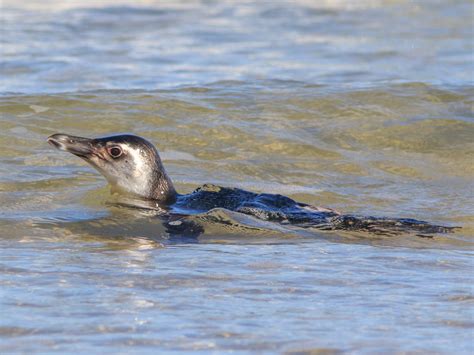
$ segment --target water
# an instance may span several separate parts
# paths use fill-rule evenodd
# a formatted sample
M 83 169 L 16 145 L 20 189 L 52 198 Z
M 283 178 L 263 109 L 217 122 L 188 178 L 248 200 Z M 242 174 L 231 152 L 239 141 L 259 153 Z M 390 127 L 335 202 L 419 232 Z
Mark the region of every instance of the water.
M 0 284 L 0 352 L 5 353 L 84 352 L 99 353 L 158 352 L 318 353 L 473 353 L 473 305 L 474 159 L 472 4 L 467 1 L 361 1 L 224 2 L 101 1 L 69 3 L 7 0 L 2 3 L 0 106 Z M 190 192 L 200 184 L 209 183 L 287 195 L 302 202 L 331 207 L 349 213 L 414 218 L 463 227 L 455 233 L 427 239 L 408 236 L 393 238 L 350 233 L 318 232 L 274 225 L 231 214 L 223 216 L 231 225 L 216 224 L 204 216 L 198 220 L 206 231 L 196 240 L 170 239 L 160 219 L 149 212 L 115 206 L 102 177 L 76 157 L 53 150 L 44 139 L 56 131 L 91 137 L 118 132 L 132 132 L 146 137 L 157 145 L 179 192 Z

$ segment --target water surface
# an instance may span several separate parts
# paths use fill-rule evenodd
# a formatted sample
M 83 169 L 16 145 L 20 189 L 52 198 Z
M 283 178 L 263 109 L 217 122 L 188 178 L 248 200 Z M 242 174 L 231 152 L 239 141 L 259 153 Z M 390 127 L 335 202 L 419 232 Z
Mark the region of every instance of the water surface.
M 0 105 L 0 308 L 0 350 L 4 353 L 45 352 L 142 353 L 193 351 L 200 352 L 319 353 L 387 353 L 406 352 L 471 354 L 474 323 L 472 257 L 474 226 L 474 138 L 471 3 L 459 1 L 426 2 L 384 1 L 358 2 L 325 1 L 316 5 L 309 1 L 275 2 L 133 2 L 56 3 L 4 1 L 2 7 Z M 408 236 L 392 238 L 358 233 L 313 231 L 260 222 L 242 215 L 227 213 L 195 217 L 205 230 L 198 237 L 170 236 L 160 219 L 149 211 L 117 207 L 102 177 L 76 157 L 52 149 L 44 140 L 56 131 L 91 137 L 127 131 L 146 137 L 158 147 L 168 171 L 180 192 L 189 192 L 205 182 L 263 192 L 280 193 L 306 203 L 331 207 L 349 213 L 415 218 L 462 228 L 452 234 L 423 238 Z

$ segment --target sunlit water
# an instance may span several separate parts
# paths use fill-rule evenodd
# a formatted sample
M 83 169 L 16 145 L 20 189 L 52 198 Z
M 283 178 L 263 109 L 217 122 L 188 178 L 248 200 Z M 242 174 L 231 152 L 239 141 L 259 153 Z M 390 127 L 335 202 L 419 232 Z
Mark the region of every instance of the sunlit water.
M 114 1 L 71 3 L 4 1 L 1 9 L 0 152 L 0 353 L 69 352 L 113 353 L 190 351 L 289 353 L 389 352 L 472 353 L 473 322 L 474 159 L 472 3 L 459 1 L 419 2 L 391 1 L 349 2 L 328 0 L 320 2 L 196 2 Z M 146 137 L 158 146 L 167 169 L 180 192 L 188 192 L 206 182 L 260 192 L 281 193 L 306 203 L 331 207 L 349 213 L 421 219 L 462 228 L 453 233 L 428 239 L 411 236 L 379 237 L 361 233 L 321 232 L 264 223 L 239 214 L 202 215 L 195 218 L 205 231 L 198 238 L 170 237 L 161 220 L 149 211 L 116 207 L 103 178 L 78 158 L 52 149 L 44 140 L 56 131 L 92 137 L 118 132 L 132 132 Z

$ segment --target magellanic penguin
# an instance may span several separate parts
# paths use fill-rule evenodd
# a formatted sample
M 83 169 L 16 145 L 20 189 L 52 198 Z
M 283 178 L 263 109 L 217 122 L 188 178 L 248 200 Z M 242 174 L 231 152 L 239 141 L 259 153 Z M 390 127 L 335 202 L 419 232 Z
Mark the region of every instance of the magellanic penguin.
M 206 212 L 215 208 L 223 208 L 253 216 L 259 219 L 282 224 L 289 224 L 305 228 L 314 228 L 322 230 L 342 230 L 365 231 L 377 234 L 396 235 L 406 233 L 450 233 L 455 227 L 448 227 L 431 224 L 427 222 L 406 218 L 387 218 L 347 215 L 328 208 L 313 206 L 295 201 L 285 196 L 277 194 L 256 193 L 236 188 L 223 187 L 212 185 L 203 185 L 190 194 L 178 194 L 163 165 L 157 150 L 153 144 L 141 137 L 129 134 L 117 135 L 91 139 L 63 134 L 54 134 L 47 139 L 48 143 L 61 150 L 69 152 L 83 159 L 100 172 L 107 180 L 114 191 L 149 201 L 168 211 L 193 214 Z

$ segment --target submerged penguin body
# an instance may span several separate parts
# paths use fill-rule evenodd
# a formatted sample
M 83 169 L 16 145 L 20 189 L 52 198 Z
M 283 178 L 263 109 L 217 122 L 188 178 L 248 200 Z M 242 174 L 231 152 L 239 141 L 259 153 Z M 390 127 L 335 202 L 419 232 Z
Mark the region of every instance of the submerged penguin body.
M 256 217 L 256 218 L 277 223 L 294 225 L 306 228 L 315 228 L 323 230 L 340 230 L 367 231 L 378 234 L 400 234 L 408 232 L 423 233 L 445 233 L 451 231 L 452 227 L 439 226 L 412 219 L 362 217 L 342 214 L 332 209 L 317 207 L 297 202 L 285 196 L 276 194 L 260 194 L 236 188 L 223 187 L 212 185 L 204 185 L 190 194 L 182 195 L 177 193 L 163 165 L 155 146 L 143 138 L 133 135 L 119 135 L 93 139 L 72 136 L 64 134 L 54 134 L 48 138 L 48 143 L 61 150 L 67 151 L 83 159 L 99 171 L 107 180 L 114 191 L 123 192 L 154 203 L 171 214 L 175 213 L 181 215 L 201 213 L 217 208 L 222 208 Z

